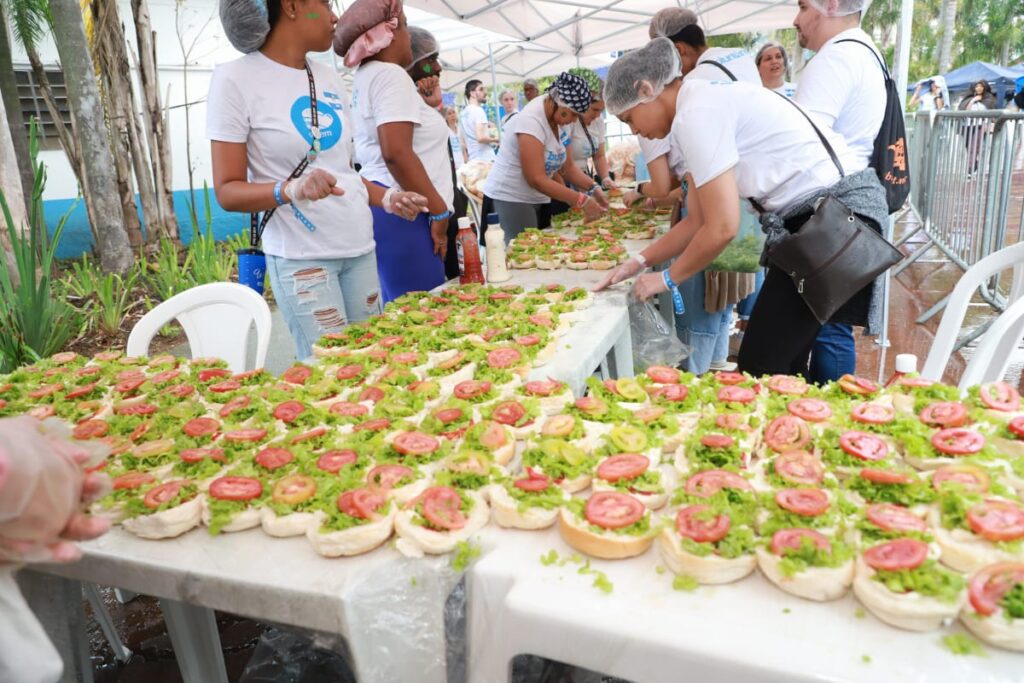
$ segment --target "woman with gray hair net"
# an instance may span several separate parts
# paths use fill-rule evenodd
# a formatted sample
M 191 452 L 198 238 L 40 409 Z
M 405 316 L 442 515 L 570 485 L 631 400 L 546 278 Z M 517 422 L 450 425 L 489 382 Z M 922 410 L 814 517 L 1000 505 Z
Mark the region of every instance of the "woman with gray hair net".
M 262 240 L 271 287 L 294 340 L 298 359 L 311 357 L 311 345 L 325 333 L 339 331 L 350 322 L 363 320 L 379 311 L 380 297 L 369 203 L 401 216 L 404 223 L 425 209 L 425 198 L 414 193 L 390 192 L 364 182 L 352 168 L 350 130 L 343 96 L 346 89 L 335 69 L 306 57 L 309 52 L 322 52 L 330 47 L 337 18 L 324 0 L 220 0 L 220 16 L 226 35 L 244 56 L 215 68 L 208 93 L 207 134 L 210 139 L 214 187 L 219 204 L 228 210 L 250 213 L 253 217 L 252 246 Z
M 761 210 L 761 223 L 771 243 L 796 230 L 814 213 L 814 202 L 827 194 L 836 197 L 877 231 L 887 218 L 884 193 L 872 168 L 857 167 L 854 156 L 840 137 L 826 128 L 821 131 L 837 155 L 835 164 L 811 124 L 797 107 L 760 86 L 747 83 L 695 80 L 670 80 L 675 49 L 670 42 L 660 38 L 616 61 L 609 70 L 605 91 L 608 110 L 638 134 L 654 138 L 670 136 L 671 145 L 687 163 L 687 216 L 657 241 L 611 273 L 597 288 L 600 289 L 638 275 L 633 290 L 642 301 L 665 291 L 677 292 L 678 283 L 708 266 L 737 234 L 740 218 L 736 196 L 756 199 Z M 766 281 L 752 313 L 739 354 L 740 369 L 754 374 L 807 374 L 810 350 L 821 327 L 786 273 L 770 265 Z M 873 284 L 854 294 L 832 319 L 864 325 Z M 664 262 L 677 255 L 670 268 L 660 273 L 639 274 L 648 265 Z

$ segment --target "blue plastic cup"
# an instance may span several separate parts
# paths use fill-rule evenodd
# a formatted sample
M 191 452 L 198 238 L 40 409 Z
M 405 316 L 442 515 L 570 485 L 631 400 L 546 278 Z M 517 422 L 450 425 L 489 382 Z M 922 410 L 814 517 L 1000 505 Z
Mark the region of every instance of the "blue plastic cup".
M 239 279 L 240 283 L 251 288 L 261 296 L 264 292 L 264 286 L 266 270 L 266 256 L 261 250 L 254 248 L 241 249 L 236 252 L 238 257 Z

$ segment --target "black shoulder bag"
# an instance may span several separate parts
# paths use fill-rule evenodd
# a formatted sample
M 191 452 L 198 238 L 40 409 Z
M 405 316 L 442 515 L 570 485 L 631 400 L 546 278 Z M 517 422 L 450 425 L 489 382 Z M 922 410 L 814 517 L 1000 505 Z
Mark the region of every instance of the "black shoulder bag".
M 905 125 L 901 101 L 896 84 L 885 65 L 872 47 L 860 40 L 844 39 L 835 42 L 849 42 L 861 44 L 876 58 L 884 75 L 886 94 L 886 107 L 882 122 L 873 144 L 873 150 L 870 165 L 875 171 L 886 194 L 888 210 L 890 214 L 901 209 L 910 193 L 911 186 L 907 150 Z
M 879 275 L 902 259 L 903 255 L 878 232 L 867 225 L 840 200 L 829 193 L 817 203 L 814 213 L 797 231 L 769 247 L 767 257 L 770 263 L 789 275 L 806 304 L 819 322 L 824 324 L 850 299 Z M 774 93 L 794 106 L 811 125 L 843 178 L 845 173 L 837 156 L 826 138 L 806 113 L 782 94 Z M 750 202 L 763 214 L 764 208 L 754 200 Z

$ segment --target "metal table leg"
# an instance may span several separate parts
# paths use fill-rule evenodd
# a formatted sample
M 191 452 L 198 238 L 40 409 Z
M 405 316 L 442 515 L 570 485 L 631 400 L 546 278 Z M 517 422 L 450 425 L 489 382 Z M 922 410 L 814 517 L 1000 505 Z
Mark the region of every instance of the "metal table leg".
M 165 618 L 168 632 L 174 648 L 181 675 L 184 683 L 228 683 L 224 659 L 213 610 L 174 600 L 160 598 L 159 602 Z
M 124 645 L 115 627 L 105 606 L 97 585 L 93 583 L 84 583 L 83 591 L 92 608 L 93 614 L 113 651 L 115 658 L 122 663 L 127 662 L 133 654 L 131 650 Z

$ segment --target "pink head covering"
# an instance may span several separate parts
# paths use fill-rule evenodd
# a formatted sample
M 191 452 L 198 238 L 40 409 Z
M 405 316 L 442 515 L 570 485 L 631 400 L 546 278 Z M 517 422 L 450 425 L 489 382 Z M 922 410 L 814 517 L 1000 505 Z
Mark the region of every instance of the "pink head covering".
M 355 68 L 365 59 L 378 53 L 392 43 L 402 9 L 402 0 L 356 0 L 342 15 L 337 24 L 334 41 L 334 51 L 344 57 L 344 64 L 350 68 Z

